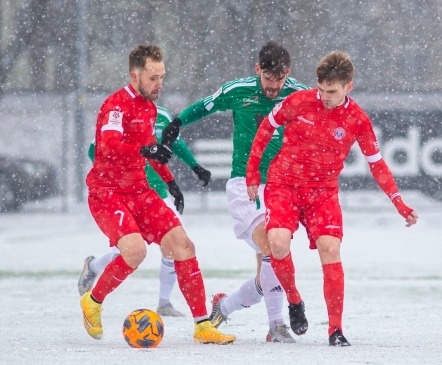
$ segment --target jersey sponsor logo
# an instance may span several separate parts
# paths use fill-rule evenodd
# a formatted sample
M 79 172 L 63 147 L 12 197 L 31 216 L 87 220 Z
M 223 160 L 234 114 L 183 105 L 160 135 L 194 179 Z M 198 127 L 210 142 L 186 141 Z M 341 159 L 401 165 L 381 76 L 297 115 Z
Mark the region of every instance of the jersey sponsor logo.
M 341 227 L 342 226 L 334 225 L 327 225 L 325 228 L 331 229 L 329 228 L 334 229 L 340 229 Z
M 276 115 L 281 108 L 282 106 L 282 102 L 281 102 L 277 104 L 276 104 L 273 109 L 272 111 L 273 115 Z
M 108 125 L 109 124 L 116 126 L 122 126 L 122 121 L 124 113 L 120 111 L 114 110 L 109 113 Z
M 134 119 L 130 122 L 135 123 L 144 123 L 144 120 L 142 119 Z
M 346 132 L 345 132 L 344 128 L 340 127 L 338 127 L 333 131 L 333 135 L 336 140 L 342 140 L 345 136 Z
M 298 120 L 308 124 L 312 125 L 316 124 L 314 122 L 307 119 L 301 116 L 298 116 L 297 118 Z
M 246 98 L 243 99 L 243 104 L 244 102 L 243 106 L 247 106 L 251 104 L 259 104 L 258 98 L 260 97 L 256 96 L 255 95 L 254 99 Z
M 215 100 L 222 92 L 222 86 L 220 89 L 215 92 L 212 96 L 212 100 Z

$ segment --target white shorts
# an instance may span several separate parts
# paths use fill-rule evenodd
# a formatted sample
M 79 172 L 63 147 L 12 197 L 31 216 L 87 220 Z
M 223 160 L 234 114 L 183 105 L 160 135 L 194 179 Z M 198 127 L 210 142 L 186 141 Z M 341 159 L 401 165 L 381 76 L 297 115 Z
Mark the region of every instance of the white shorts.
M 237 177 L 228 180 L 226 186 L 227 208 L 233 219 L 234 226 L 233 228 L 236 238 L 245 240 L 257 253 L 262 253 L 258 246 L 253 242 L 252 237 L 253 232 L 258 225 L 265 220 L 265 213 L 266 211 L 263 198 L 265 185 L 261 184 L 259 187 L 260 207 L 258 210 L 255 202 L 250 201 L 247 192 L 246 179 L 243 177 Z

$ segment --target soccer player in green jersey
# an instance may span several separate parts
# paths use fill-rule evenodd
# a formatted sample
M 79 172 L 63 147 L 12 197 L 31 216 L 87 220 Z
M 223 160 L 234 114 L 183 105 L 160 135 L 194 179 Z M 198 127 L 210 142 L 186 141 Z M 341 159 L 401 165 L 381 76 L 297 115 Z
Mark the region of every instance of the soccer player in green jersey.
M 265 219 L 266 209 L 262 200 L 259 205 L 251 202 L 247 194 L 246 179 L 246 167 L 254 137 L 261 122 L 271 111 L 273 107 L 291 93 L 309 88 L 289 76 L 291 63 L 288 51 L 277 43 L 270 41 L 262 47 L 259 53 L 259 60 L 255 67 L 256 76 L 234 80 L 226 83 L 213 94 L 192 104 L 180 113 L 163 132 L 163 144 L 170 145 L 179 132 L 179 127 L 189 125 L 216 111 L 232 110 L 234 130 L 233 135 L 233 148 L 231 176 L 226 185 L 227 207 L 234 221 L 234 232 L 237 238 L 245 240 L 257 253 L 258 274 L 248 280 L 237 290 L 229 295 L 218 293 L 213 298 L 211 320 L 215 327 L 226 321 L 228 315 L 234 312 L 258 303 L 264 296 L 269 322 L 269 331 L 266 338 L 267 342 L 279 342 L 294 343 L 295 341 L 288 331 L 282 315 L 284 296 L 282 288 L 270 264 L 270 249 L 265 227 Z M 269 164 L 281 147 L 284 129 L 280 128 L 275 130 L 271 140 L 263 156 L 260 168 L 262 183 L 259 188 L 261 196 L 264 189 Z M 298 309 L 304 314 L 303 308 Z
M 157 311 L 160 316 L 169 316 L 180 317 L 184 315 L 173 307 L 170 301 L 172 290 L 176 281 L 176 275 L 173 261 L 162 256 L 159 277 L 160 281 L 159 300 Z M 109 252 L 100 257 L 90 256 L 85 259 L 84 267 L 78 282 L 78 287 L 80 296 L 91 290 L 96 277 L 112 260 L 116 256 L 120 254 L 118 248 L 114 247 Z M 209 183 L 211 176 L 210 172 L 199 165 L 194 156 L 184 141 L 179 136 L 171 146 L 172 151 L 191 168 L 200 180 L 203 181 L 203 187 Z M 167 186 L 160 177 L 154 170 L 148 162 L 145 168 L 147 179 L 150 185 L 173 211 L 177 210 L 168 195 Z M 155 132 L 158 142 L 161 144 L 162 132 L 172 120 L 171 114 L 163 107 L 157 106 L 158 115 L 155 124 Z M 95 148 L 95 144 L 93 141 L 89 148 L 88 154 L 91 160 L 94 161 Z

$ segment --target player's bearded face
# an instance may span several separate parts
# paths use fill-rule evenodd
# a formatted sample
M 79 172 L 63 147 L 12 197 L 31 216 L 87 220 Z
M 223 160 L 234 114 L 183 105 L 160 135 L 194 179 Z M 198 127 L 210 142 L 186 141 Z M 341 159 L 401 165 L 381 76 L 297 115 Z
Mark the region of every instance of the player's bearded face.
M 264 72 L 266 71 L 261 71 L 259 76 L 260 76 L 261 89 L 266 98 L 273 99 L 277 98 L 280 94 L 284 85 L 287 75 L 288 74 L 276 75 L 269 73 Z
M 348 83 L 344 86 L 339 82 L 336 81 L 329 83 L 325 80 L 320 83 L 318 81 L 318 88 L 321 100 L 325 108 L 330 109 L 341 105 L 345 103 L 346 99 L 346 94 L 351 90 L 353 86 L 353 82 Z
M 153 101 L 157 100 L 160 94 L 162 87 L 163 79 L 165 75 L 165 67 L 163 62 L 153 62 L 148 59 L 146 62 L 145 68 L 139 71 L 136 78 L 136 88 L 139 94 L 143 97 L 148 100 Z

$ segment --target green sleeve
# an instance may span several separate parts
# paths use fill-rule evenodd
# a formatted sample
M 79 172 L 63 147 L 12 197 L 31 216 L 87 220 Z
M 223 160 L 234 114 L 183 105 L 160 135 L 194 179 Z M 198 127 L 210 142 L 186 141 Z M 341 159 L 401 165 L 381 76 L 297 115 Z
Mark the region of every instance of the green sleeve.
M 172 149 L 174 154 L 183 161 L 191 168 L 195 167 L 198 164 L 193 154 L 190 150 L 186 143 L 180 138 L 177 138 L 172 145 Z
M 182 121 L 182 125 L 185 126 L 193 123 L 201 119 L 210 114 L 211 114 L 211 111 L 209 111 L 205 108 L 204 103 L 204 99 L 201 99 L 183 110 L 178 116 L 178 118 Z
M 230 109 L 230 105 L 232 100 L 230 96 L 225 95 L 222 91 L 228 85 L 225 84 L 216 92 L 212 95 L 208 96 L 207 97 L 196 102 L 185 109 L 177 117 L 182 121 L 182 125 L 186 126 L 195 122 L 215 112 L 220 111 L 225 111 Z
M 88 155 L 90 159 L 93 163 L 94 160 L 95 152 L 95 144 L 96 143 L 92 142 L 89 147 L 88 151 Z

